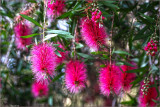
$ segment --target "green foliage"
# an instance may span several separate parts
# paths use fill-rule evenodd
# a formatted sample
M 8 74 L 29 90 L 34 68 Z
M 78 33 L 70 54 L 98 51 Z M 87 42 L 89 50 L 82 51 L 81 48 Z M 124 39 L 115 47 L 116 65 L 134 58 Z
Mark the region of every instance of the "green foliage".
M 20 14 L 22 17 L 29 21 L 42 28 L 43 28 L 37 21 L 30 17 L 26 15 L 22 14 Z
M 88 94 L 95 99 L 101 97 L 100 93 L 96 93 L 94 89 L 96 83 L 97 84 L 99 69 L 105 67 L 110 60 L 110 52 L 109 45 L 102 46 L 100 50 L 96 52 L 91 52 L 83 40 L 83 36 L 80 31 L 81 27 L 81 17 L 87 17 L 91 18 L 91 9 L 87 7 L 92 6 L 92 5 L 84 0 L 68 0 L 65 2 L 66 6 L 66 10 L 63 14 L 56 18 L 52 19 L 52 22 L 48 21 L 48 18 L 46 18 L 46 24 L 51 25 L 44 28 L 43 24 L 44 20 L 44 5 L 43 1 L 29 0 L 26 1 L 26 4 L 31 3 L 29 4 L 37 3 L 39 7 L 33 12 L 31 16 L 20 14 L 21 17 L 33 23 L 32 27 L 33 29 L 33 34 L 20 37 L 22 38 L 28 38 L 32 37 L 33 43 L 27 46 L 28 50 L 27 52 L 21 50 L 17 50 L 15 43 L 11 42 L 14 37 L 14 30 L 15 20 L 16 14 L 20 13 L 20 11 L 29 7 L 25 8 L 24 9 L 25 5 L 22 1 L 0 0 L 1 5 L 0 12 L 0 28 L 0 59 L 0 76 L 2 80 L 2 87 L 1 91 L 2 95 L 2 103 L 5 105 L 11 104 L 18 105 L 33 105 L 34 102 L 39 103 L 44 103 L 50 106 L 67 106 L 64 103 L 68 97 L 72 102 L 71 106 L 86 106 L 87 101 L 84 101 L 88 98 L 85 98 Z M 109 34 L 111 29 L 113 14 L 114 13 L 113 35 L 112 39 L 113 45 L 112 52 L 112 62 L 114 62 L 118 65 L 125 65 L 133 67 L 136 66 L 130 62 L 134 61 L 137 66 L 137 69 L 129 70 L 125 72 L 130 73 L 136 73 L 136 79 L 131 83 L 133 88 L 137 88 L 135 89 L 139 91 L 140 83 L 145 78 L 143 77 L 152 76 L 155 84 L 152 86 L 156 87 L 158 93 L 160 93 L 158 89 L 160 80 L 155 79 L 160 76 L 159 67 L 159 49 L 155 57 L 151 57 L 147 56 L 145 50 L 144 52 L 144 47 L 147 43 L 154 35 L 158 35 L 159 30 L 156 24 L 158 12 L 159 1 L 142 2 L 134 0 L 123 0 L 119 1 L 113 0 L 101 0 L 95 3 L 101 11 L 105 19 L 103 23 Z M 31 86 L 33 82 L 33 76 L 32 71 L 30 66 L 31 64 L 29 60 L 30 58 L 30 51 L 33 45 L 43 42 L 51 42 L 55 48 L 55 54 L 60 57 L 62 57 L 61 52 L 69 52 L 67 58 L 67 62 L 62 63 L 57 66 L 55 76 L 51 80 L 50 88 L 49 92 L 49 96 L 45 98 L 40 98 L 35 100 L 31 94 Z M 75 101 L 76 95 L 70 95 L 64 91 L 64 77 L 65 73 L 64 71 L 66 64 L 71 58 L 76 58 L 81 61 L 85 62 L 88 74 L 87 87 L 82 93 L 78 94 L 78 97 Z M 135 96 L 128 94 L 130 100 L 121 102 L 122 105 L 131 106 L 137 106 L 138 104 L 137 98 L 138 94 L 137 92 Z M 68 30 L 66 31 L 59 29 L 58 24 L 58 20 L 67 20 Z M 2 60 L 5 59 L 9 53 L 8 62 L 6 65 Z M 65 49 L 60 48 L 57 42 L 63 44 Z M 81 101 L 80 94 L 85 94 L 85 95 Z M 44 37 L 42 41 L 42 30 L 44 30 Z M 158 101 L 152 100 L 158 104 L 160 103 Z M 73 43 L 75 36 L 77 40 Z M 78 100 L 81 105 L 78 105 Z M 91 92 L 95 92 L 94 94 L 90 93 Z M 74 31 L 77 30 L 77 33 Z

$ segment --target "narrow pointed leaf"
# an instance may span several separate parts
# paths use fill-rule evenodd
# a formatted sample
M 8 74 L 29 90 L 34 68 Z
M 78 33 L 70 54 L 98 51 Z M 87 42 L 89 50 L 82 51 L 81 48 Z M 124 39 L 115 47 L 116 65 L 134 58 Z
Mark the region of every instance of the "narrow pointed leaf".
M 27 20 L 42 28 L 43 28 L 37 21 L 30 17 L 26 15 L 22 14 L 19 15 L 21 16 Z
M 33 34 L 24 36 L 21 36 L 21 38 L 29 38 L 34 36 L 41 35 L 38 33 Z

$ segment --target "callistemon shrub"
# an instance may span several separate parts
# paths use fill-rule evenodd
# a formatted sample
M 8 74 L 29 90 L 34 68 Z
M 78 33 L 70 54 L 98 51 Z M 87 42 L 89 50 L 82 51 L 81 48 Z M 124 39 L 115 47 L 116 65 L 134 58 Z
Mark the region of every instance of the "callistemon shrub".
M 47 16 L 51 18 L 55 17 L 55 18 L 59 16 L 64 13 L 65 9 L 65 0 L 48 0 L 48 5 L 47 8 L 48 6 L 47 12 Z M 46 1 L 47 1 L 47 0 L 46 0 Z
M 84 63 L 77 60 L 72 60 L 66 65 L 65 78 L 65 83 L 68 90 L 72 93 L 77 93 L 81 91 L 85 86 L 87 76 L 86 71 L 86 67 Z
M 17 47 L 17 49 L 26 50 L 26 48 L 27 50 L 26 45 L 30 45 L 32 41 L 31 42 L 32 38 L 22 38 L 22 36 L 30 35 L 32 32 L 32 30 L 28 22 L 26 21 L 21 22 L 17 23 L 14 27 L 15 37 L 15 43 Z
M 137 68 L 135 64 L 134 63 L 130 63 L 135 67 L 128 66 L 126 65 L 122 65 L 121 68 L 123 72 L 122 75 L 122 86 L 124 91 L 129 91 L 132 85 L 131 82 L 133 82 L 135 80 L 136 76 L 136 74 L 134 73 L 127 73 L 126 71 L 132 70 Z
M 105 29 L 105 28 L 94 21 L 91 21 L 93 20 L 87 18 L 83 18 L 81 22 L 81 33 L 83 38 L 85 42 L 90 48 L 92 51 L 98 51 L 98 50 L 100 47 L 101 46 L 105 44 L 105 39 L 107 36 Z
M 158 92 L 157 91 L 155 87 L 154 87 L 150 85 L 154 85 L 154 82 L 149 81 L 148 83 L 147 83 L 143 81 L 141 84 L 139 98 L 138 97 L 139 105 L 141 107 L 155 107 L 156 105 L 156 103 L 152 100 L 156 100 L 157 101 Z
M 35 81 L 32 85 L 31 90 L 32 94 L 35 98 L 39 97 L 46 96 L 48 95 L 49 89 L 47 84 L 43 84 Z
M 52 45 L 51 43 L 40 43 L 42 44 L 34 45 L 31 52 L 31 61 L 32 67 L 31 65 L 33 73 L 37 82 L 48 83 L 49 77 L 53 77 L 54 75 L 54 71 L 57 65 L 56 63 L 57 57 L 58 56 L 54 53 L 55 49 Z
M 109 96 L 111 92 L 118 95 L 119 94 L 122 87 L 122 76 L 121 78 L 122 73 L 121 75 L 122 72 L 119 67 L 114 64 L 109 65 L 111 64 L 107 65 L 106 67 L 102 68 L 101 67 L 99 78 L 100 85 L 100 89 L 102 94 L 105 95 Z

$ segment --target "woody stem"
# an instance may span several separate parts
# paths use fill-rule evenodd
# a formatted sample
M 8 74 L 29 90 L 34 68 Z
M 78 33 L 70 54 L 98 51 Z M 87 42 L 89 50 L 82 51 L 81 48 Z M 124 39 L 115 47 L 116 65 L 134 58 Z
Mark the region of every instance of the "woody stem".
M 113 30 L 114 18 L 114 14 L 113 12 L 112 22 L 110 35 L 110 66 L 112 62 L 111 63 L 112 53 L 112 38 Z
M 45 0 L 44 0 L 44 23 L 43 23 L 43 40 L 44 40 L 44 36 L 45 36 L 45 26 L 46 26 L 45 18 L 46 19 L 47 3 L 48 3 L 48 0 L 47 0 L 47 2 L 45 3 Z M 44 42 L 44 41 L 43 42 Z

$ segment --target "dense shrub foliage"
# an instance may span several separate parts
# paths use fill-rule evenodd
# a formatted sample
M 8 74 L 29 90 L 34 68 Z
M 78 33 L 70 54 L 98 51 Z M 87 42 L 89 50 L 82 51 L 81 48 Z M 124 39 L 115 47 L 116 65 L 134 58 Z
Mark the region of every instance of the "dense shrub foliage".
M 160 43 L 159 37 L 160 33 L 160 1 L 144 0 L 142 1 L 138 0 L 22 0 L 1 0 L 0 11 L 0 79 L 1 105 L 19 105 L 32 106 L 36 105 L 51 106 L 121 106 L 139 106 L 143 107 L 150 106 L 160 106 L 160 47 L 159 49 Z

